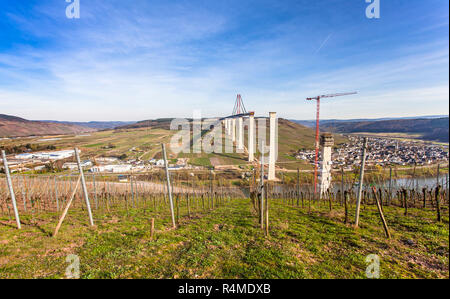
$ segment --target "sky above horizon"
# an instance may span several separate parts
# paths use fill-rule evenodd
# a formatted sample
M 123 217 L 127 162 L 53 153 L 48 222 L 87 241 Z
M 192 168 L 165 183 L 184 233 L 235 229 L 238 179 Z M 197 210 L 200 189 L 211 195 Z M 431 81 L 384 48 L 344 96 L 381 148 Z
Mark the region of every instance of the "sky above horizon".
M 290 1 L 244 0 L 210 1 L 205 0 L 159 1 L 80 0 L 80 19 L 67 19 L 65 0 L 34 0 L 20 1 L 0 0 L 0 113 L 36 120 L 99 121 L 134 121 L 164 117 L 192 117 L 193 110 L 201 110 L 203 118 L 231 115 L 237 93 L 241 94 L 247 110 L 262 116 L 275 110 L 279 117 L 294 119 L 315 119 L 315 105 L 304 98 L 328 93 L 358 91 L 357 95 L 322 100 L 321 117 L 325 119 L 377 118 L 449 114 L 449 0 L 380 0 L 380 19 L 367 19 L 365 0 L 294 0 Z

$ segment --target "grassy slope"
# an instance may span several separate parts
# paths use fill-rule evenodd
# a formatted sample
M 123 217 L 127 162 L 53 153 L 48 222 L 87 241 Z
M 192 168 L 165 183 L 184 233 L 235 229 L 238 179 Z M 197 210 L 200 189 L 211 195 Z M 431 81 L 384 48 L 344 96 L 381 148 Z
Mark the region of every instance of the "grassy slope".
M 434 212 L 410 209 L 410 216 L 404 217 L 401 209 L 385 208 L 385 213 L 394 239 L 386 242 L 375 207 L 362 208 L 361 228 L 356 230 L 342 223 L 342 209 L 328 213 L 325 208 L 315 207 L 310 215 L 303 209 L 271 202 L 271 237 L 266 239 L 258 227 L 257 219 L 248 200 L 233 200 L 233 202 L 206 214 L 196 214 L 193 219 L 181 218 L 181 227 L 175 231 L 167 229 L 170 225 L 167 211 L 157 217 L 151 210 L 146 213 L 131 211 L 129 216 L 123 211 L 112 216 L 106 216 L 96 213 L 97 229 L 87 228 L 85 212 L 79 211 L 71 212 L 57 239 L 48 236 L 56 224 L 56 215 L 49 214 L 38 218 L 37 226 L 24 225 L 23 230 L 19 232 L 13 228 L 15 222 L 2 219 L 0 227 L 0 278 L 62 278 L 67 264 L 64 258 L 69 254 L 80 255 L 82 278 L 365 278 L 365 257 L 370 254 L 378 254 L 381 259 L 381 278 L 448 278 L 449 227 L 447 212 L 443 223 L 435 223 Z M 151 241 L 148 220 L 151 216 L 156 218 L 156 240 Z M 406 239 L 411 239 L 416 243 L 407 246 Z M 181 209 L 181 216 L 185 215 L 187 210 Z

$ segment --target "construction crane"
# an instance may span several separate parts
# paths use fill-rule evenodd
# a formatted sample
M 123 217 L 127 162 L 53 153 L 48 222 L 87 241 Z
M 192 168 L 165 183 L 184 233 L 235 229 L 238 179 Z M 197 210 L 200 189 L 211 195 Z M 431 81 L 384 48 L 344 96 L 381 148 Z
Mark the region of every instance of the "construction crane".
M 314 166 L 315 164 L 314 171 L 314 194 L 318 193 L 317 192 L 317 187 L 318 169 L 318 165 L 319 143 L 319 138 L 320 130 L 319 126 L 320 118 L 320 100 L 323 98 L 329 98 L 341 96 L 352 95 L 357 94 L 357 92 L 351 92 L 347 93 L 340 93 L 324 95 L 321 95 L 314 97 L 307 98 L 306 100 L 316 100 L 317 104 L 316 119 L 316 126 L 315 147 L 315 161 Z

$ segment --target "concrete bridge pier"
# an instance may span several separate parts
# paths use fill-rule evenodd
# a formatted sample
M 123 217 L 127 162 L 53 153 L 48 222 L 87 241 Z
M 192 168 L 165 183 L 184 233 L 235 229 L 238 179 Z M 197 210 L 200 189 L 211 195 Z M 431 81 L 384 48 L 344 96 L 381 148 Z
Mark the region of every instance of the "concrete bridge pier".
M 244 148 L 244 132 L 243 121 L 243 117 L 239 117 L 238 121 L 237 138 L 237 149 L 239 152 L 243 152 Z
M 232 120 L 232 124 L 231 131 L 232 141 L 233 143 L 236 142 L 236 120 L 234 117 Z

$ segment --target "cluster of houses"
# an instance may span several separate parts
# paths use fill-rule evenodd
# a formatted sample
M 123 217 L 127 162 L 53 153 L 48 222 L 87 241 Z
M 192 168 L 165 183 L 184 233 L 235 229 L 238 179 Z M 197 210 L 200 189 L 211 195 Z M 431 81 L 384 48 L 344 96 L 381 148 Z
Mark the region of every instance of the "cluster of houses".
M 74 150 L 63 150 L 59 151 L 26 153 L 16 155 L 13 157 L 8 157 L 8 164 L 10 167 L 11 172 L 39 171 L 45 170 L 46 166 L 56 161 L 72 158 L 68 161 L 63 161 L 62 168 L 66 170 L 77 171 L 78 169 L 78 164 L 73 162 Z M 148 160 L 132 159 L 124 161 L 116 157 L 98 157 L 91 160 L 85 160 L 81 161 L 81 167 L 87 171 L 94 173 L 118 173 L 141 172 L 145 172 L 157 168 L 161 168 L 165 166 L 164 159 L 152 159 Z M 188 165 L 186 157 L 169 163 L 169 170 L 189 169 L 193 166 Z
M 437 163 L 447 163 L 449 159 L 448 152 L 448 148 L 440 145 L 415 141 L 403 141 L 386 138 L 369 138 L 367 154 L 366 160 L 368 165 L 378 165 L 382 166 L 393 165 L 425 165 Z M 332 155 L 333 168 L 349 168 L 360 165 L 363 145 L 363 138 L 356 136 L 345 136 L 349 138 L 349 142 L 334 148 Z M 298 159 L 305 160 L 313 164 L 315 156 L 315 150 L 301 150 L 294 155 Z M 319 155 L 319 161 L 322 159 Z
M 8 157 L 8 164 L 10 168 L 11 172 L 22 172 L 34 170 L 35 171 L 40 171 L 45 169 L 46 165 L 52 162 L 66 159 L 70 158 L 74 156 L 74 150 L 60 150 L 62 151 L 40 152 L 30 153 L 26 153 L 18 154 L 13 157 Z M 3 164 L 2 158 L 0 160 Z
M 165 166 L 164 159 L 151 159 L 147 161 L 140 160 L 136 159 L 132 159 L 122 162 L 116 158 L 110 157 L 108 158 L 100 158 L 96 159 L 96 165 L 91 167 L 88 171 L 95 173 L 119 173 L 138 172 L 142 172 L 149 171 L 156 168 L 161 168 Z M 175 165 L 171 164 L 169 165 L 169 169 L 174 170 L 179 169 L 183 169 L 188 168 L 187 164 L 187 160 L 183 159 L 178 159 Z

